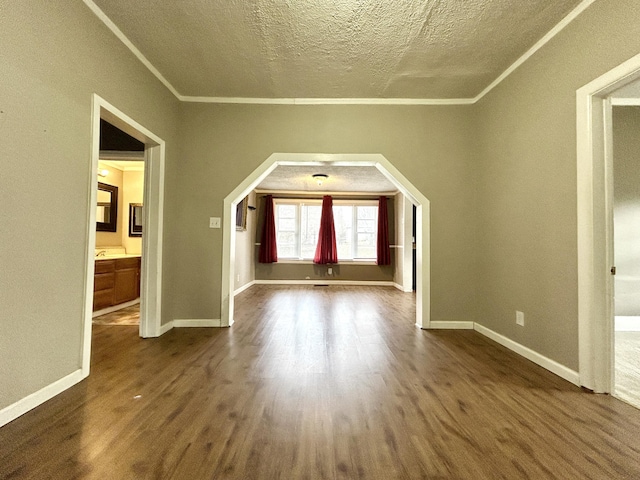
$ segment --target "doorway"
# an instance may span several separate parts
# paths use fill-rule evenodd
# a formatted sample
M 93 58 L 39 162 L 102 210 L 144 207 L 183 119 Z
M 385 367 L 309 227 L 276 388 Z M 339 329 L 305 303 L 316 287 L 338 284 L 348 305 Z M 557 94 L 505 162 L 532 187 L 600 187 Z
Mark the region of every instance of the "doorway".
M 144 164 L 145 162 L 142 219 L 144 231 L 141 248 L 142 258 L 140 269 L 140 318 L 139 333 L 141 337 L 158 337 L 161 333 L 161 304 L 163 207 L 165 147 L 164 141 L 118 109 L 94 93 L 92 105 L 92 138 L 91 165 L 89 183 L 89 212 L 87 225 L 85 293 L 85 303 L 83 329 L 82 364 L 83 377 L 88 376 L 90 368 L 92 320 L 94 289 L 96 230 L 98 178 L 98 167 L 100 152 L 100 121 L 104 120 L 144 144 Z
M 613 105 L 639 105 L 640 91 L 630 96 L 629 91 L 635 91 L 634 83 L 640 79 L 640 55 L 637 55 L 578 90 L 576 95 L 577 131 L 577 207 L 578 290 L 579 362 L 580 385 L 599 393 L 615 393 L 615 366 L 614 319 L 615 313 L 614 280 L 615 267 L 614 246 L 614 231 L 613 132 L 612 127 Z
M 300 154 L 274 153 L 235 189 L 224 199 L 223 257 L 221 307 L 221 326 L 225 327 L 233 324 L 234 301 L 233 297 L 235 272 L 235 228 L 236 210 L 238 203 L 279 165 L 295 166 L 314 165 L 353 166 L 375 166 L 416 208 L 416 325 L 421 328 L 429 328 L 433 327 L 430 321 L 430 247 L 429 200 L 423 195 L 381 154 Z
M 618 91 L 612 96 L 612 121 L 613 201 L 613 240 L 615 270 L 614 285 L 614 324 L 613 341 L 614 350 L 613 395 L 640 408 L 640 187 L 640 109 L 640 105 L 616 105 L 619 101 Z M 624 103 L 631 103 L 627 98 Z

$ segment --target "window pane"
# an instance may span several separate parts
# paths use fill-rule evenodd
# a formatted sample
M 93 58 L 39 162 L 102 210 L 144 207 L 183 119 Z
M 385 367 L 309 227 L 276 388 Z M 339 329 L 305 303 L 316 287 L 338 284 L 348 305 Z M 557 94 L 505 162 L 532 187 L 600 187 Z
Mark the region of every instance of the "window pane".
M 280 232 L 284 231 L 291 232 L 295 232 L 296 223 L 295 220 L 296 219 L 279 218 L 278 225 L 278 229 Z
M 355 258 L 366 259 L 372 259 L 377 257 L 377 222 L 378 206 L 357 206 L 357 240 Z
M 278 256 L 282 258 L 297 258 L 297 239 L 296 235 L 297 229 L 297 206 L 288 204 L 276 204 L 276 214 L 277 246 Z
M 353 243 L 353 206 L 333 206 L 334 221 L 335 227 L 338 256 L 339 259 L 352 259 L 353 257 L 352 249 Z
M 277 207 L 277 213 L 279 218 L 295 218 L 296 216 L 296 206 L 292 205 L 278 204 Z
M 321 205 L 301 205 L 301 223 L 300 227 L 301 243 L 301 248 L 300 257 L 304 259 L 311 259 L 314 257 L 317 244 L 321 213 Z

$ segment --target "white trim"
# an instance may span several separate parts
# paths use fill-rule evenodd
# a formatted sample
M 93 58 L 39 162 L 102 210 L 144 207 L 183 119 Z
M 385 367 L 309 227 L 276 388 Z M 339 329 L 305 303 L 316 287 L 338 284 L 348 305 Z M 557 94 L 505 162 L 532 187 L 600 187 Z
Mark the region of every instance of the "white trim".
M 235 290 L 234 291 L 233 295 L 235 296 L 243 292 L 248 289 L 254 285 L 255 285 L 255 280 L 253 280 Z
M 615 331 L 631 331 L 633 332 L 640 331 L 640 316 L 615 316 Z
M 580 385 L 580 377 L 578 373 L 557 362 L 542 355 L 537 352 L 514 341 L 492 330 L 475 322 L 474 330 L 529 360 L 575 385 Z
M 257 189 L 255 189 L 255 193 L 259 195 L 270 194 L 274 196 L 274 200 L 276 195 L 300 195 L 304 197 L 320 197 L 326 195 L 331 195 L 341 201 L 346 199 L 338 198 L 344 196 L 352 197 L 355 196 L 374 197 L 385 196 L 394 196 L 398 194 L 398 191 L 390 192 L 381 192 L 369 191 L 365 192 L 361 191 L 357 192 L 351 191 L 338 191 L 334 190 L 330 191 L 314 191 L 292 190 Z M 279 198 L 283 200 L 289 200 L 289 198 Z M 299 200 L 307 200 L 307 198 L 302 198 Z
M 172 323 L 173 323 L 173 328 L 180 328 L 193 327 L 197 328 L 202 327 L 220 327 L 221 323 L 220 319 L 174 319 Z
M 611 112 L 611 102 L 607 99 L 614 91 L 640 78 L 640 53 L 577 90 L 576 96 L 577 201 L 578 301 L 579 352 L 580 385 L 597 392 L 610 393 L 613 389 L 613 314 L 611 302 L 612 286 L 609 270 L 613 264 L 611 215 L 610 184 Z
M 152 74 L 175 96 L 180 99 L 181 96 L 173 86 L 137 48 L 119 28 L 92 0 L 82 0 L 89 8 L 112 32 L 140 61 L 143 65 L 147 67 Z
M 436 321 L 432 320 L 430 324 L 430 329 L 441 329 L 464 330 L 474 330 L 474 321 Z
M 370 260 L 366 260 L 360 259 L 356 260 L 342 259 L 336 264 L 327 264 L 326 267 L 353 266 L 377 266 L 376 260 L 372 259 Z M 292 265 L 290 264 L 309 265 L 317 265 L 310 259 L 304 259 L 284 258 L 280 259 L 273 265 L 285 264 Z M 258 246 L 261 244 L 257 244 Z
M 395 286 L 394 281 L 368 281 L 346 280 L 332 280 L 321 278 L 316 279 L 312 279 L 292 280 L 288 279 L 276 280 L 255 280 L 255 285 L 323 285 L 362 286 Z
M 412 293 L 413 291 L 414 290 L 410 287 L 412 286 L 407 287 L 403 287 L 402 285 L 395 282 L 393 282 L 393 286 L 399 290 L 405 293 Z
M 244 97 L 218 97 L 196 96 L 184 96 L 180 95 L 179 100 L 186 102 L 228 104 L 251 104 L 284 105 L 437 105 L 472 105 L 476 100 L 472 98 L 457 98 L 449 99 L 445 98 L 439 99 L 427 98 L 423 99 L 417 98 L 266 98 Z
M 98 6 L 91 0 L 82 0 L 92 11 L 150 71 L 157 79 L 161 81 L 179 101 L 194 103 L 288 105 L 435 105 L 471 105 L 476 103 L 499 84 L 559 33 L 596 0 L 584 0 L 567 15 L 544 36 L 500 75 L 480 93 L 472 98 L 325 98 L 271 98 L 195 96 L 181 95 L 173 86 L 137 48 Z
M 611 98 L 611 102 L 612 106 L 640 106 L 640 98 L 619 98 L 614 96 Z
M 166 323 L 161 325 L 160 327 L 159 334 L 161 336 L 168 332 L 169 331 L 174 328 L 173 321 L 170 321 Z
M 497 86 L 520 66 L 530 58 L 550 41 L 594 2 L 596 0 L 584 0 L 567 15 L 553 28 L 510 66 L 478 95 L 473 99 L 473 103 L 476 103 Z
M 140 303 L 140 298 L 109 307 L 99 310 L 92 312 L 92 318 L 96 318 L 96 317 L 121 310 Z
M 416 206 L 416 273 L 416 324 L 423 328 L 429 328 L 430 310 L 430 204 L 428 199 L 381 154 L 333 154 L 311 153 L 273 153 L 234 189 L 224 200 L 223 215 L 223 259 L 221 279 L 221 317 L 223 326 L 229 326 L 233 318 L 234 302 L 233 296 L 234 286 L 233 282 L 235 265 L 235 214 L 237 204 L 279 165 L 323 165 L 328 163 L 334 166 L 374 166 L 389 180 Z
M 50 399 L 66 390 L 81 381 L 85 378 L 82 369 L 78 369 L 70 374 L 50 384 L 35 392 L 0 410 L 0 428 L 36 407 L 44 403 Z
M 100 163 L 106 165 L 124 172 L 137 171 L 144 171 L 144 152 L 141 152 L 142 156 L 134 158 L 128 157 L 123 156 L 119 158 L 107 158 L 103 156 L 103 152 L 101 151 L 99 161 Z M 129 158 L 129 161 L 124 159 Z

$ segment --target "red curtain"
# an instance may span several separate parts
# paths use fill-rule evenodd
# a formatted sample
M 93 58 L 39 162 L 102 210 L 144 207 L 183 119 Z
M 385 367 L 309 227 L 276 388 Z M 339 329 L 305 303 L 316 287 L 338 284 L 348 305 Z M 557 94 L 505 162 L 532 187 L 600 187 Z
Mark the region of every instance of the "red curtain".
M 277 252 L 276 233 L 273 200 L 272 194 L 265 197 L 265 211 L 264 220 L 259 253 L 259 263 L 273 263 L 277 262 Z
M 389 240 L 388 213 L 387 210 L 387 198 L 383 196 L 379 197 L 378 216 L 377 243 L 377 265 L 391 265 L 391 258 Z
M 314 263 L 319 264 L 338 264 L 338 259 L 336 241 L 332 204 L 332 196 L 324 196 L 323 199 L 321 216 L 319 233 L 317 246 L 314 258 Z

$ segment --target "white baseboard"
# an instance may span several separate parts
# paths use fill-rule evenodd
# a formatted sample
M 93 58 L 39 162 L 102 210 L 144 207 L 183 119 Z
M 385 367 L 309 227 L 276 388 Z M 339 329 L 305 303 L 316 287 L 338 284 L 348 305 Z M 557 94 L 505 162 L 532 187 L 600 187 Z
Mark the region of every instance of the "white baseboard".
M 563 365 L 540 354 L 512 340 L 475 322 L 475 330 L 485 336 L 513 351 L 566 380 L 576 385 L 580 386 L 579 373 L 570 369 Z
M 474 330 L 474 322 L 470 321 L 430 321 L 428 329 L 447 329 L 470 330 Z
M 319 279 L 286 280 L 255 280 L 255 284 L 276 285 L 334 285 L 357 286 L 395 286 L 394 282 L 390 281 L 366 281 L 344 280 L 333 280 L 321 278 Z
M 109 307 L 96 311 L 92 313 L 92 318 L 110 313 L 132 306 L 140 303 L 140 298 L 137 299 Z
M 221 327 L 221 319 L 176 319 L 172 321 L 173 325 L 173 328 L 194 327 Z
M 45 402 L 83 380 L 82 370 L 78 369 L 72 373 L 35 392 L 8 406 L 0 410 L 0 428 L 29 411 Z
M 636 316 L 615 316 L 615 331 L 640 331 L 640 317 Z
M 161 336 L 166 333 L 174 327 L 173 322 L 171 321 L 162 325 L 161 324 L 159 336 Z
M 413 292 L 413 289 L 409 287 L 410 288 L 406 288 L 399 284 L 394 282 L 393 285 L 395 288 L 405 293 L 409 293 Z
M 250 282 L 235 290 L 234 289 L 233 295 L 235 296 L 241 293 L 249 288 L 255 284 L 257 282 L 254 280 Z

